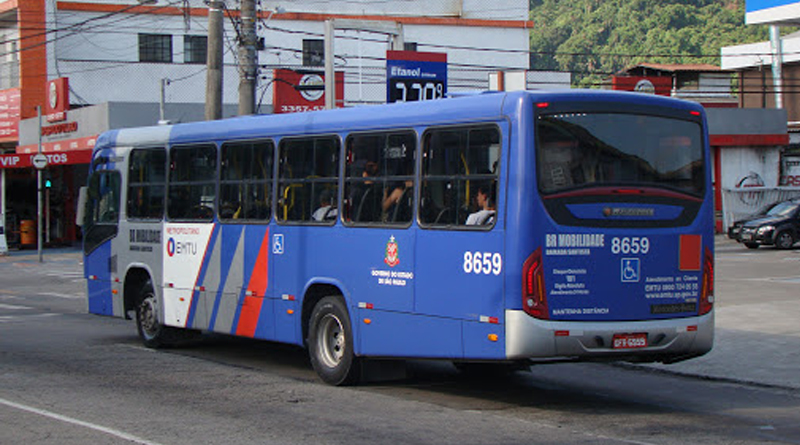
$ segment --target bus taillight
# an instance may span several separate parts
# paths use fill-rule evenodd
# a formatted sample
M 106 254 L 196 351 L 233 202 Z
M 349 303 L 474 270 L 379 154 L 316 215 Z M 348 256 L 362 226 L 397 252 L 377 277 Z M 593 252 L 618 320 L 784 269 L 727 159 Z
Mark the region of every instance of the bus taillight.
M 700 298 L 699 315 L 704 315 L 708 313 L 712 310 L 714 301 L 714 259 L 710 249 L 706 248 L 704 261 L 703 272 L 702 292 Z
M 547 300 L 544 282 L 544 274 L 542 264 L 542 253 L 540 248 L 535 251 L 525 262 L 523 266 L 522 301 L 523 310 L 528 314 L 536 318 L 543 319 L 549 319 L 547 304 Z

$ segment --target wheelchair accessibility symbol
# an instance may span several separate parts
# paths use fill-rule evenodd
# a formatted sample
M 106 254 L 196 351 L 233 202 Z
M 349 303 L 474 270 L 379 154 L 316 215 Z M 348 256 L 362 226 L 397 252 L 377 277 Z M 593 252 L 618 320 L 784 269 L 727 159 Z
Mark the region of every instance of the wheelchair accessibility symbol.
M 279 255 L 284 253 L 284 238 L 283 234 L 275 234 L 273 237 L 273 244 L 272 248 L 273 254 L 277 254 Z
M 621 282 L 640 282 L 640 258 L 623 258 L 621 261 Z

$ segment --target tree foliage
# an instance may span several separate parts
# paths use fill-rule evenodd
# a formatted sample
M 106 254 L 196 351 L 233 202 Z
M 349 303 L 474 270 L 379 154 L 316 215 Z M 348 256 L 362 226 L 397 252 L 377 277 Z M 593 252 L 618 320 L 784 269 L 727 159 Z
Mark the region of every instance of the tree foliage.
M 689 64 L 706 63 L 719 65 L 719 54 L 722 47 L 765 40 L 769 39 L 767 26 L 744 25 L 744 0 L 531 0 L 531 18 L 534 24 L 531 34 L 531 68 L 537 70 L 556 70 L 573 72 L 574 83 L 584 87 L 599 86 L 604 78 L 626 67 L 645 62 L 654 63 L 678 63 Z

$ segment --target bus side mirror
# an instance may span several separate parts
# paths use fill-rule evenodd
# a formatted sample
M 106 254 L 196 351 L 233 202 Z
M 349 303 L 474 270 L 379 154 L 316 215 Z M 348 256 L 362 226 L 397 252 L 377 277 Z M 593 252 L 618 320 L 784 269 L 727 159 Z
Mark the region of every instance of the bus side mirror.
M 79 189 L 78 202 L 76 212 L 76 219 L 75 221 L 77 226 L 83 227 L 85 222 L 85 214 L 86 206 L 88 198 L 88 187 L 84 186 Z

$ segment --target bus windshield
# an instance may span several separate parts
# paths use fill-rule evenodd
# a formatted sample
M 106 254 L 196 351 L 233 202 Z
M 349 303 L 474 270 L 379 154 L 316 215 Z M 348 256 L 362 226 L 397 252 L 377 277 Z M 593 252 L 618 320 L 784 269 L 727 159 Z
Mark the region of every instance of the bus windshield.
M 704 161 L 701 126 L 691 121 L 657 116 L 614 113 L 575 113 L 539 115 L 537 127 L 538 141 L 537 153 L 539 189 L 545 195 L 579 188 L 613 186 L 657 187 L 670 189 L 695 196 L 702 196 L 704 189 Z

